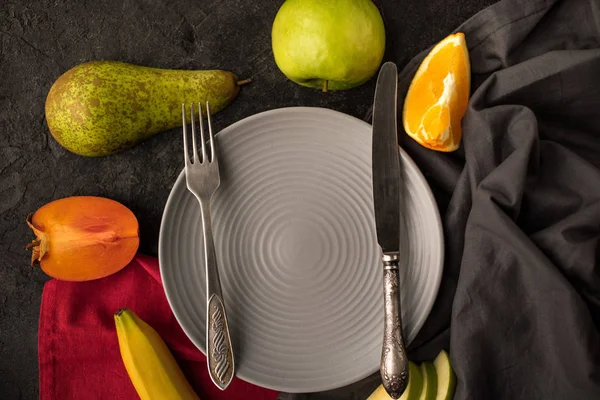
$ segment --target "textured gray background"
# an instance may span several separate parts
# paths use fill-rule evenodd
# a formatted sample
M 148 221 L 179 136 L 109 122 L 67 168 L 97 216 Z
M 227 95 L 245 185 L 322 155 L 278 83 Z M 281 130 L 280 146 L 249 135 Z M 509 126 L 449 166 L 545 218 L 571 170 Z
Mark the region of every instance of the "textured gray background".
M 110 197 L 128 206 L 140 220 L 142 253 L 156 254 L 160 217 L 170 189 L 181 167 L 180 139 L 179 130 L 158 135 L 135 148 L 114 156 L 97 159 L 76 156 L 63 149 L 50 137 L 44 117 L 45 97 L 53 81 L 69 68 L 88 60 L 109 59 L 162 68 L 201 69 L 226 69 L 253 80 L 253 84 L 244 86 L 237 100 L 213 119 L 217 131 L 238 120 L 264 110 L 295 105 L 328 107 L 362 118 L 368 110 L 373 95 L 374 81 L 350 91 L 325 94 L 295 85 L 281 74 L 273 61 L 270 44 L 270 27 L 281 0 L 218 0 L 146 0 L 14 1 L 0 0 L 0 399 L 33 399 L 38 397 L 37 334 L 39 307 L 43 285 L 48 278 L 41 270 L 28 267 L 29 253 L 23 248 L 33 237 L 25 222 L 26 215 L 54 199 L 74 195 L 94 195 Z M 395 61 L 400 69 L 416 54 L 441 39 L 461 23 L 495 0 L 378 0 L 388 32 L 385 60 Z M 323 399 L 364 398 L 373 382 L 363 382 L 350 390 L 344 389 L 309 397 Z

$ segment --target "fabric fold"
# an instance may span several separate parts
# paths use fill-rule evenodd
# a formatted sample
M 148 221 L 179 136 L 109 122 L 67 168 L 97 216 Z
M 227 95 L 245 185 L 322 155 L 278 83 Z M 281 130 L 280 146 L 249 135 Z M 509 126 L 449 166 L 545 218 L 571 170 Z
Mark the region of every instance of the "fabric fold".
M 464 32 L 470 53 L 472 75 L 470 104 L 463 120 L 463 146 L 453 154 L 439 154 L 421 147 L 402 134 L 399 141 L 425 172 L 432 187 L 452 189 L 437 192 L 447 242 L 444 278 L 434 309 L 411 350 L 414 355 L 431 354 L 448 345 L 458 379 L 455 399 L 600 399 L 600 335 L 599 330 L 600 274 L 600 112 L 600 8 L 594 0 L 504 0 L 477 14 L 456 30 Z M 399 100 L 403 98 L 425 51 L 410 62 L 400 76 Z M 440 167 L 449 163 L 462 165 L 462 172 L 457 181 L 437 172 Z M 450 327 L 449 343 L 440 343 L 432 332 L 442 332 Z
M 259 387 L 236 378 L 226 390 L 222 391 L 213 384 L 208 375 L 205 356 L 188 340 L 171 311 L 162 287 L 157 258 L 138 253 L 130 264 L 117 273 L 101 279 L 85 282 L 48 281 L 44 287 L 40 312 L 38 345 L 41 400 L 96 399 L 132 400 L 139 398 L 130 380 L 120 355 L 113 314 L 121 308 L 128 307 L 157 331 L 168 345 L 183 371 L 201 399 L 241 400 L 250 398 L 260 400 L 275 400 L 278 392 Z

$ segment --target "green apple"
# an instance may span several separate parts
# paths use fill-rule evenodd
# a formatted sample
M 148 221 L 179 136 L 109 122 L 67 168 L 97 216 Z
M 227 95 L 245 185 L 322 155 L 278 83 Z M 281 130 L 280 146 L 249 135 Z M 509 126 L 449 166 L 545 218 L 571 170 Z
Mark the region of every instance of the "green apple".
M 421 371 L 423 378 L 423 389 L 420 396 L 419 400 L 436 400 L 437 392 L 437 374 L 434 365 L 430 362 L 423 362 L 421 365 Z
M 437 376 L 437 393 L 436 400 L 449 400 L 453 398 L 456 384 L 456 377 L 451 365 L 448 353 L 443 349 L 438 355 L 434 361 L 434 364 Z
M 409 381 L 407 386 L 400 398 L 400 400 L 419 400 L 419 397 L 423 388 L 423 380 L 421 372 L 418 366 L 409 360 Z M 379 385 L 370 395 L 367 400 L 390 400 L 392 399 L 382 385 Z
M 423 388 L 423 378 L 420 370 L 417 365 L 410 361 L 409 362 L 409 382 L 405 390 L 401 396 L 399 400 L 418 400 Z
M 335 90 L 343 90 L 356 87 L 366 82 L 375 75 L 382 61 L 385 48 L 385 31 L 383 21 L 378 9 L 371 0 L 286 0 L 279 9 L 272 26 L 272 49 L 277 66 L 289 79 L 303 86 Z

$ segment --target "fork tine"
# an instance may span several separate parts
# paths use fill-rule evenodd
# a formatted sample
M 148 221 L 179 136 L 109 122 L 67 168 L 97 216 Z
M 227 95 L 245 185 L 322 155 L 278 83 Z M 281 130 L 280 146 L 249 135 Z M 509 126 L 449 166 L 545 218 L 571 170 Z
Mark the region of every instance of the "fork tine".
M 182 104 L 182 118 L 183 136 L 184 158 L 185 164 L 187 167 L 190 163 L 188 151 L 187 140 L 187 130 L 186 113 L 185 104 Z
M 204 131 L 203 124 L 204 126 L 202 112 L 202 108 L 200 103 L 198 103 L 199 112 L 200 128 L 201 142 L 202 162 L 208 162 L 207 154 L 206 151 L 206 147 Z
M 195 127 L 195 122 L 193 104 L 194 103 L 190 104 L 191 118 L 192 143 L 193 149 L 193 157 L 194 163 L 195 163 L 199 162 L 197 148 L 196 132 Z M 200 124 L 202 124 L 201 121 Z
M 207 116 L 209 132 L 209 136 L 211 152 L 211 160 L 209 161 L 213 162 L 214 161 L 216 156 L 215 152 L 214 139 L 212 128 L 210 113 L 209 103 L 207 100 L 206 104 Z

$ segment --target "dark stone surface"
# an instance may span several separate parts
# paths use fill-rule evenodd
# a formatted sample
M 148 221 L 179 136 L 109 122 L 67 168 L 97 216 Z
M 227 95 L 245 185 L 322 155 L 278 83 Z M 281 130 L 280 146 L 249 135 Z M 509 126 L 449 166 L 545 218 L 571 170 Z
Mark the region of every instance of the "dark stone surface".
M 88 60 L 109 59 L 162 68 L 201 69 L 227 69 L 253 79 L 253 84 L 244 87 L 234 103 L 214 117 L 214 125 L 218 130 L 240 119 L 268 109 L 298 105 L 327 107 L 358 117 L 364 117 L 372 101 L 374 81 L 350 91 L 325 94 L 295 85 L 282 75 L 273 61 L 270 42 L 270 26 L 281 1 L 268 0 L 254 1 L 230 0 L 213 1 L 193 0 L 52 1 L 48 0 L 21 1 L 1 0 L 0 8 L 0 399 L 33 399 L 38 397 L 37 334 L 39 307 L 43 285 L 48 278 L 42 271 L 28 266 L 29 255 L 23 247 L 33 237 L 25 222 L 26 215 L 54 199 L 74 195 L 94 195 L 110 197 L 128 206 L 140 220 L 142 238 L 141 251 L 156 254 L 161 213 L 171 187 L 182 166 L 179 130 L 165 132 L 128 151 L 105 158 L 85 158 L 71 154 L 58 145 L 50 135 L 44 117 L 45 97 L 53 81 L 69 68 Z M 462 22 L 495 0 L 381 0 L 376 2 L 382 11 L 387 30 L 387 48 L 385 59 L 395 61 L 400 69 L 415 55 L 441 39 Z M 373 387 L 372 380 L 355 386 L 355 390 L 339 390 L 309 397 L 321 399 L 364 398 Z

